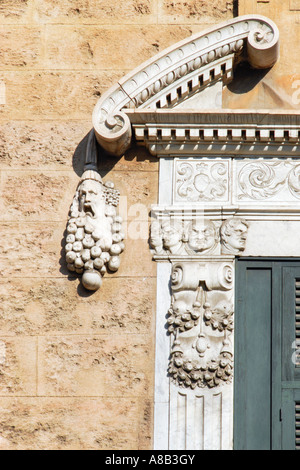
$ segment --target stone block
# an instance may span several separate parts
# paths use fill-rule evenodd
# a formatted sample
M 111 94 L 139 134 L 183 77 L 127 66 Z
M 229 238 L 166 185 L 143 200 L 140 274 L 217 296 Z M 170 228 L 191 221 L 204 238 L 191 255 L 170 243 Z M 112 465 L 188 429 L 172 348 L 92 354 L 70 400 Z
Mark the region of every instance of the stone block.
M 0 24 L 13 23 L 21 23 L 29 21 L 30 15 L 30 7 L 34 0 L 2 0 L 0 4 Z
M 42 66 L 43 43 L 42 32 L 40 28 L 20 25 L 2 25 L 1 30 L 1 39 L 0 62 L 0 71 L 16 69 L 38 68 Z M 1 2 L 0 11 L 1 16 L 1 12 L 2 4 Z
M 1 74 L 2 80 L 4 81 L 6 89 L 6 104 L 0 107 L 0 121 L 5 122 L 13 120 L 33 121 L 58 120 L 76 120 L 81 119 L 86 120 L 90 119 L 95 105 L 102 93 L 107 89 L 121 77 L 114 72 L 112 72 L 63 71 L 56 72 L 44 71 L 38 72 L 30 71 L 18 72 L 6 71 Z
M 122 333 L 139 334 L 148 334 L 153 331 L 155 312 L 155 303 L 153 300 L 156 296 L 156 279 L 153 277 L 111 277 L 107 274 L 103 279 L 103 284 L 100 290 L 87 297 L 84 288 L 80 287 L 78 291 L 76 310 L 86 333 L 92 334 L 109 333 L 113 335 Z
M 35 221 L 44 222 L 66 220 L 69 211 L 70 203 L 70 194 L 75 191 L 77 185 L 78 177 L 71 171 L 64 171 L 59 171 L 48 172 L 34 171 L 3 171 L 1 172 L 0 215 L 1 221 L 13 221 L 18 220 Z
M 126 70 L 131 71 L 148 59 L 152 58 L 156 53 L 191 35 L 191 31 L 188 27 L 175 25 L 163 27 L 157 25 L 145 26 L 133 26 L 129 28 L 125 26 L 74 26 L 48 25 L 47 30 L 45 60 L 46 68 L 65 70 L 71 70 L 75 68 L 79 70 Z
M 150 397 L 152 392 L 154 363 L 151 358 L 153 351 L 153 341 L 150 335 L 106 335 L 95 336 L 80 336 L 40 337 L 38 348 L 39 353 L 38 372 L 38 395 L 47 396 L 102 396 L 112 398 L 117 395 L 124 397 Z
M 32 396 L 36 395 L 37 380 L 36 371 L 36 356 L 37 338 L 29 336 L 31 337 L 0 337 L 0 396 Z
M 158 0 L 158 8 L 160 12 L 159 19 L 159 23 L 168 24 L 176 23 L 183 24 L 191 24 L 195 23 L 200 24 L 208 24 L 212 23 L 215 24 L 219 22 L 233 17 L 234 4 L 233 0 L 204 0 L 200 2 L 196 0 L 191 0 L 187 2 L 186 0 Z
M 120 192 L 122 198 L 120 201 L 120 212 L 124 220 L 148 220 L 149 212 L 151 209 L 151 205 L 157 203 L 158 179 L 158 173 L 149 171 L 111 171 L 104 176 L 104 181 L 110 180 L 114 182 L 115 186 Z
M 126 2 L 120 2 L 117 0 L 112 0 L 108 2 L 105 0 L 91 0 L 87 2 L 86 0 L 66 0 L 62 2 L 58 0 L 36 0 L 35 4 L 36 8 L 36 16 L 41 23 L 77 24 L 79 23 L 90 24 L 141 24 L 155 22 L 156 18 L 156 0 L 126 0 Z
M 140 400 L 136 398 L 123 398 L 119 397 L 109 399 L 99 398 L 27 398 L 2 398 L 0 406 L 0 445 L 2 450 L 106 450 L 151 449 L 151 424 L 152 418 L 149 414 L 149 400 Z M 145 427 L 145 417 L 149 418 Z
M 61 260 L 62 241 L 65 228 L 65 223 L 38 223 L 12 222 L 10 223 L 2 223 L 0 230 L 0 262 L 1 268 L 0 277 L 0 281 L 5 282 L 9 279 L 15 277 L 31 277 L 35 278 L 46 277 L 62 277 L 60 260 Z
M 53 335 L 80 334 L 122 334 L 148 334 L 153 331 L 155 303 L 156 283 L 155 278 L 112 278 L 107 275 L 103 280 L 102 289 L 90 295 L 79 283 L 77 279 L 66 276 L 62 278 L 45 278 L 41 279 L 31 278 L 16 278 L 0 283 L 1 304 L 0 309 L 0 336 L 29 335 L 39 335 L 41 331 L 45 334 Z M 1 360 L 1 347 L 0 349 L 0 362 Z
M 290 10 L 293 11 L 300 11 L 300 1 L 298 0 L 290 0 Z
M 86 136 L 92 127 L 91 120 L 84 121 L 64 121 L 60 122 L 50 121 L 33 122 L 23 121 L 17 121 L 3 122 L 0 126 L 0 170 L 5 169 L 12 168 L 16 170 L 20 169 L 41 170 L 41 168 L 48 169 L 73 170 L 78 174 L 82 173 L 84 162 L 86 143 Z

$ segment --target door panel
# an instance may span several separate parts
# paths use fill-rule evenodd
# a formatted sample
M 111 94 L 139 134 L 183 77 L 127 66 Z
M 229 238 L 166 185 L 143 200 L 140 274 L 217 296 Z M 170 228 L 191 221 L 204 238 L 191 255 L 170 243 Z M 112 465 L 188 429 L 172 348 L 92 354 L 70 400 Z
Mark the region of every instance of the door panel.
M 300 260 L 266 259 L 251 259 L 241 258 L 236 261 L 236 302 L 235 325 L 235 367 L 234 400 L 234 449 L 300 449 L 300 356 L 297 352 L 298 344 L 300 350 Z
M 236 431 L 234 444 L 236 449 L 253 449 L 268 450 L 271 446 L 271 408 L 270 404 L 271 384 L 270 376 L 271 372 L 271 343 L 270 339 L 272 304 L 272 272 L 271 268 L 250 268 L 244 270 L 240 279 L 243 289 L 240 293 L 240 286 L 236 286 L 241 295 L 238 299 L 239 307 L 235 319 L 235 334 L 239 336 L 239 341 L 236 342 L 235 351 L 235 398 L 236 396 L 234 411 L 235 420 L 234 425 Z M 256 419 L 259 415 L 263 419 Z

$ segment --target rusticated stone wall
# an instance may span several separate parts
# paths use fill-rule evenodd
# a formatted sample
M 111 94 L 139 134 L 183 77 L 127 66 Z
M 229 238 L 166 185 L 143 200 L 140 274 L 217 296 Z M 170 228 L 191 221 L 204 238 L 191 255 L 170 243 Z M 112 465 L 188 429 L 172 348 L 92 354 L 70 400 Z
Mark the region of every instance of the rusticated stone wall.
M 266 16 L 275 22 L 279 30 L 280 36 L 280 58 L 272 69 L 261 71 L 254 71 L 249 69 L 249 67 L 244 67 L 236 71 L 234 82 L 224 90 L 223 103 L 223 108 L 248 109 L 291 109 L 298 110 L 300 107 L 300 68 L 299 53 L 300 31 L 300 0 L 239 0 L 238 5 L 238 14 L 243 15 L 250 14 Z
M 68 275 L 62 248 L 69 207 L 82 170 L 87 134 L 91 128 L 91 115 L 98 98 L 123 75 L 164 48 L 208 26 L 232 17 L 236 12 L 232 0 L 202 0 L 1 0 L 0 5 L 0 176 L 1 180 L 0 195 L 0 294 L 0 449 L 151 449 L 153 436 L 154 341 L 156 275 L 156 265 L 152 261 L 143 225 L 152 204 L 157 202 L 158 162 L 143 149 L 133 148 L 119 160 L 103 159 L 100 170 L 105 179 L 111 179 L 124 197 L 122 206 L 128 234 L 120 268 L 116 274 L 105 276 L 102 288 L 92 295 L 80 287 L 78 278 Z

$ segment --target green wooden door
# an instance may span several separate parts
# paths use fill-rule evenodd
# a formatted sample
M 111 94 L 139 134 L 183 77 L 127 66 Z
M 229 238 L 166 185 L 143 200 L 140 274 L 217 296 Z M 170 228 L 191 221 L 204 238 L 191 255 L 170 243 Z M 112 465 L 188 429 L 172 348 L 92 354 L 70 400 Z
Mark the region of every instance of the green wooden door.
M 297 348 L 300 344 L 300 260 L 264 259 L 258 260 L 242 258 L 236 260 L 236 302 L 235 325 L 235 368 L 234 391 L 234 448 L 248 450 L 300 449 L 300 353 Z

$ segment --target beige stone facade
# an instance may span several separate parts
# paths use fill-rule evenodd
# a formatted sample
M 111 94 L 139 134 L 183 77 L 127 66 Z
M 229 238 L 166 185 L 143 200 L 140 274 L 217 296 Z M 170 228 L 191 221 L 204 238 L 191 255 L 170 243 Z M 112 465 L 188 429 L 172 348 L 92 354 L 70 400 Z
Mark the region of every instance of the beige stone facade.
M 64 259 L 63 245 L 69 207 L 83 169 L 87 135 L 92 127 L 92 111 L 99 97 L 123 76 L 163 49 L 210 26 L 239 15 L 257 13 L 276 21 L 281 35 L 281 58 L 271 71 L 252 74 L 248 88 L 237 78 L 234 85 L 224 89 L 223 108 L 285 108 L 300 109 L 300 68 L 298 39 L 300 32 L 300 4 L 297 0 L 269 1 L 243 0 L 239 2 L 228 0 L 209 1 L 157 0 L 3 0 L 0 5 L 1 42 L 0 53 L 0 195 L 1 221 L 0 264 L 1 268 L 0 365 L 0 448 L 12 450 L 39 449 L 153 449 L 154 362 L 155 340 L 156 265 L 152 260 L 147 238 L 148 221 L 139 211 L 140 204 L 147 208 L 147 215 L 158 196 L 158 161 L 143 148 L 134 146 L 120 159 L 104 157 L 99 168 L 104 180 L 112 180 L 124 198 L 121 210 L 127 228 L 126 249 L 122 256 L 119 272 L 104 277 L 102 289 L 94 293 L 85 292 L 77 278 L 68 272 Z

